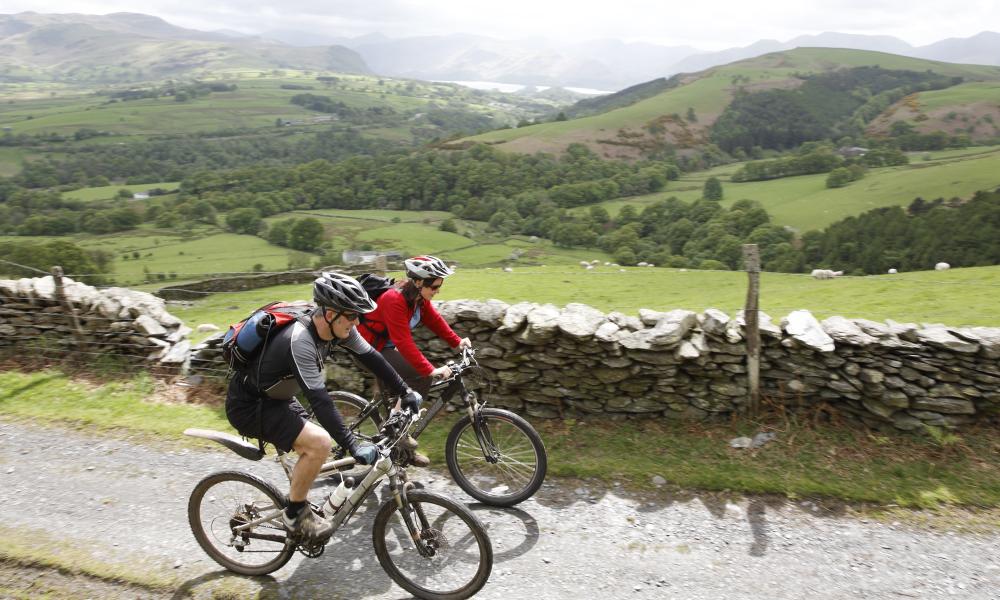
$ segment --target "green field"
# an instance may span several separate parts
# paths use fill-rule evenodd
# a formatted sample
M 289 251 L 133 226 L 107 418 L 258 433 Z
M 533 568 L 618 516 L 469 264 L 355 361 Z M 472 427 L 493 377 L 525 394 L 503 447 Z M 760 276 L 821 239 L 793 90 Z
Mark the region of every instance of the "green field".
M 17 174 L 21 170 L 21 166 L 26 154 L 24 150 L 17 148 L 4 147 L 0 149 L 0 177 L 10 177 Z
M 635 315 L 641 307 L 664 311 L 681 308 L 698 312 L 714 307 L 734 316 L 745 304 L 747 274 L 740 272 L 690 271 L 655 268 L 617 268 L 601 266 L 587 272 L 577 264 L 541 267 L 514 267 L 512 273 L 496 268 L 458 270 L 442 288 L 437 300 L 495 298 L 510 303 L 526 301 L 562 306 L 575 302 L 588 304 L 605 312 L 618 311 Z M 848 277 L 822 281 L 803 274 L 762 273 L 760 307 L 776 321 L 794 310 L 809 309 L 819 320 L 834 315 L 883 321 L 888 318 L 899 322 L 942 323 L 952 326 L 1000 326 L 1000 266 L 863 277 Z M 188 306 L 170 306 L 170 310 L 193 328 L 202 323 L 213 323 L 223 328 L 257 306 L 276 300 L 304 300 L 311 293 L 308 285 L 291 285 L 233 293 L 217 294 Z
M 983 102 L 989 102 L 996 106 L 1000 101 L 1000 82 L 969 82 L 946 89 L 922 92 L 918 95 L 921 109 L 930 110 L 957 105 L 965 105 Z
M 147 224 L 135 230 L 99 236 L 82 234 L 63 238 L 40 236 L 0 236 L 0 241 L 39 242 L 61 239 L 72 241 L 87 250 L 105 250 L 113 255 L 113 278 L 117 284 L 153 289 L 169 283 L 199 279 L 210 275 L 252 272 L 256 264 L 264 272 L 284 271 L 292 265 L 311 266 L 319 262 L 334 264 L 339 263 L 342 250 L 374 248 L 399 251 L 403 255 L 432 254 L 441 255 L 465 267 L 478 267 L 504 264 L 525 265 L 575 264 L 582 260 L 611 260 L 600 250 L 558 248 L 546 239 L 520 237 L 505 238 L 485 233 L 485 223 L 455 220 L 459 234 L 440 231 L 438 225 L 451 214 L 439 211 L 341 210 L 325 209 L 278 214 L 265 220 L 270 224 L 291 218 L 316 217 L 323 223 L 332 248 L 326 258 L 273 245 L 261 237 L 228 233 L 217 227 L 201 224 L 186 232 L 161 230 Z
M 148 190 L 158 188 L 166 190 L 176 190 L 180 187 L 180 182 L 161 182 L 157 183 L 135 184 L 128 184 L 83 188 L 62 193 L 64 198 L 85 201 L 107 200 L 115 198 L 119 190 L 126 189 L 133 193 L 140 192 L 144 192 Z
M 254 72 L 229 72 L 216 74 L 216 80 L 237 85 L 239 89 L 229 92 L 216 92 L 184 102 L 176 102 L 172 96 L 108 103 L 109 96 L 94 94 L 91 89 L 62 88 L 52 96 L 21 98 L 0 105 L 0 126 L 10 128 L 13 133 L 72 133 L 81 128 L 90 128 L 115 134 L 133 136 L 205 132 L 226 129 L 273 129 L 278 118 L 304 126 L 334 123 L 337 118 L 290 103 L 292 96 L 305 93 L 328 96 L 353 108 L 389 107 L 398 113 L 418 111 L 434 101 L 440 106 L 459 102 L 462 109 L 491 114 L 513 111 L 508 120 L 514 120 L 525 111 L 511 107 L 500 108 L 492 97 L 474 94 L 472 90 L 449 84 L 403 81 L 365 76 L 336 75 L 339 80 L 333 88 L 315 80 L 315 73 L 285 71 L 281 77 Z M 410 140 L 409 127 L 378 129 L 378 135 L 394 139 Z M 309 86 L 313 89 L 282 89 L 282 85 Z M 17 93 L 17 86 L 7 86 L 12 96 Z
M 765 208 L 775 223 L 789 226 L 800 232 L 823 228 L 844 218 L 860 214 L 874 208 L 886 206 L 907 206 L 918 196 L 928 200 L 956 197 L 969 198 L 975 191 L 996 189 L 1000 184 L 1000 147 L 988 149 L 972 149 L 933 153 L 930 161 L 921 160 L 922 153 L 910 158 L 913 162 L 906 166 L 872 169 L 862 179 L 842 188 L 829 189 L 825 185 L 827 174 L 808 175 L 758 182 L 733 183 L 728 180 L 739 168 L 740 164 L 733 164 L 702 172 L 687 174 L 680 179 L 669 183 L 665 191 L 649 195 L 608 201 L 601 204 L 614 216 L 626 204 L 640 209 L 656 201 L 674 196 L 686 202 L 692 202 L 700 198 L 705 180 L 710 176 L 717 176 L 723 183 L 724 194 L 723 207 L 742 199 L 756 200 Z M 588 207 L 575 211 L 584 213 Z

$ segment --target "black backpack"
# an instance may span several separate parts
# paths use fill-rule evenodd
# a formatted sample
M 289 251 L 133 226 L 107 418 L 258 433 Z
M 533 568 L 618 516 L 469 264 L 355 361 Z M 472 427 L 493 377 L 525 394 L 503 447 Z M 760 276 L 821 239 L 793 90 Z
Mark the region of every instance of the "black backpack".
M 368 294 L 372 301 L 377 302 L 378 298 L 386 291 L 392 288 L 395 283 L 394 279 L 388 278 L 372 273 L 367 273 L 359 276 L 357 280 L 362 286 Z
M 372 301 L 377 302 L 378 298 L 385 292 L 394 287 L 395 283 L 394 279 L 385 277 L 372 273 L 365 273 L 356 278 L 368 294 Z M 380 340 L 383 337 L 388 337 L 388 333 L 386 330 L 378 331 L 374 329 L 364 315 L 360 315 L 360 325 L 363 325 L 375 335 L 376 340 Z

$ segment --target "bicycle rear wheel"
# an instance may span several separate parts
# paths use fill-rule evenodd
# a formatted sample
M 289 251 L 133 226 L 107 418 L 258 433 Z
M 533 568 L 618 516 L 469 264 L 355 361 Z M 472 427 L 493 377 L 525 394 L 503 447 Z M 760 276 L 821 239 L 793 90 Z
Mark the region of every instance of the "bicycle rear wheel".
M 385 571 L 397 584 L 416 597 L 427 600 L 463 600 L 476 594 L 485 584 L 492 570 L 493 558 L 492 544 L 486 531 L 479 519 L 464 505 L 445 496 L 424 490 L 413 489 L 407 493 L 408 502 L 401 510 L 393 498 L 383 504 L 375 518 L 373 529 L 373 542 L 377 558 Z
M 188 508 L 189 524 L 198 543 L 211 558 L 227 569 L 245 575 L 262 575 L 273 572 L 286 564 L 294 553 L 296 545 L 288 539 L 286 531 L 279 522 L 269 521 L 238 533 L 234 528 L 259 518 L 269 512 L 283 508 L 285 503 L 284 496 L 272 485 L 248 473 L 236 471 L 225 471 L 209 475 L 197 484 L 189 499 Z
M 377 407 L 368 411 L 369 403 L 361 397 L 349 392 L 339 391 L 328 391 L 346 426 L 354 433 L 359 441 L 369 441 L 380 431 L 382 418 Z M 370 468 L 361 464 L 353 467 L 339 470 L 333 476 L 342 478 L 347 477 L 361 478 Z M 335 443 L 333 447 L 334 458 L 341 458 L 348 456 L 346 448 L 342 448 Z M 311 408 L 308 412 L 308 417 L 311 422 L 320 425 Z
M 351 393 L 340 391 L 331 391 L 330 395 L 345 424 L 358 436 L 363 440 L 368 441 L 379 432 L 382 422 L 382 418 L 377 407 L 362 419 L 361 414 L 368 408 L 369 403 L 361 397 Z
M 470 417 L 466 416 L 457 422 L 448 436 L 445 452 L 448 468 L 456 483 L 470 496 L 489 505 L 508 507 L 520 503 L 533 495 L 542 485 L 547 469 L 547 454 L 540 436 L 529 423 L 519 416 L 507 410 L 486 407 L 480 411 L 481 421 L 479 428 L 474 427 Z

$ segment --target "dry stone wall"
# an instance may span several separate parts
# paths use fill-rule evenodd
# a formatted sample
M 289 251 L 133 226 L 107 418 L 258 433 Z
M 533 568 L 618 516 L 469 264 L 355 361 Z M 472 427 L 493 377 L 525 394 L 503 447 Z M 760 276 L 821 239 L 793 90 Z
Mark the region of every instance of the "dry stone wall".
M 537 418 L 587 414 L 620 418 L 635 417 L 695 420 L 723 417 L 744 411 L 747 385 L 744 320 L 713 309 L 704 312 L 639 310 L 639 316 L 602 312 L 582 304 L 556 305 L 492 301 L 445 301 L 438 308 L 459 334 L 473 338 L 479 361 L 494 378 L 489 401 Z M 985 422 L 995 423 L 1000 413 L 1000 328 L 958 328 L 831 317 L 821 322 L 802 309 L 774 322 L 764 312 L 759 315 L 762 335 L 761 386 L 766 398 L 794 409 L 812 409 L 856 417 L 872 427 L 912 431 L 927 425 L 958 427 Z M 116 354 L 143 365 L 159 365 L 211 375 L 226 373 L 218 347 L 221 335 L 192 348 L 187 338 L 191 330 L 165 310 L 163 300 L 147 293 L 121 288 L 97 289 L 63 277 L 65 301 L 76 319 L 71 319 L 57 295 L 53 277 L 0 281 L 0 347 L 27 355 L 49 356 L 48 351 L 77 352 L 82 356 Z M 334 352 L 328 372 L 332 386 L 364 394 L 367 383 L 345 352 Z M 456 357 L 452 351 L 423 327 L 415 335 L 434 364 Z
M 16 280 L 0 280 L 0 348 L 11 347 L 46 358 L 58 358 L 72 352 L 82 359 L 93 358 L 103 355 L 115 355 L 146 364 L 153 364 L 180 369 L 187 363 L 191 347 L 188 337 L 191 329 L 165 310 L 163 300 L 147 293 L 123 288 L 99 289 L 62 277 L 65 300 L 76 318 L 74 323 L 56 295 L 56 285 L 52 276 L 38 278 L 24 278 Z
M 726 417 L 744 411 L 747 385 L 744 320 L 713 309 L 704 312 L 640 310 L 638 317 L 615 312 L 606 314 L 580 303 L 564 306 L 493 301 L 447 301 L 437 306 L 459 335 L 473 338 L 479 362 L 493 374 L 495 385 L 489 401 L 535 417 L 556 417 L 579 414 L 693 420 Z M 857 418 L 878 429 L 921 430 L 925 424 L 955 428 L 979 421 L 994 421 L 1000 411 L 1000 328 L 956 328 L 832 317 L 820 322 L 805 310 L 793 312 L 775 324 L 767 314 L 759 314 L 762 333 L 761 386 L 766 398 L 794 409 L 814 409 Z M 361 394 L 367 385 L 344 352 L 334 352 L 329 373 L 332 385 Z M 414 332 L 421 346 L 436 365 L 456 355 L 423 327 Z M 219 368 L 217 337 L 195 348 L 192 368 Z

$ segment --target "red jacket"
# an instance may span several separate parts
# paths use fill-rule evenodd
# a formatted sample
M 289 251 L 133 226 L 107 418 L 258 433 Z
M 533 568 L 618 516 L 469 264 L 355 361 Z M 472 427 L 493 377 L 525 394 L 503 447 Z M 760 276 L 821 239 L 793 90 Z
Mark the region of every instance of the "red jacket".
M 364 321 L 357 329 L 361 334 L 376 350 L 381 351 L 390 339 L 404 358 L 422 376 L 430 375 L 434 368 L 417 347 L 413 339 L 409 323 L 415 311 L 408 306 L 401 292 L 397 287 L 385 292 L 379 297 L 376 310 L 363 316 Z M 416 306 L 420 307 L 420 321 L 453 348 L 458 346 L 460 338 L 430 303 L 418 298 Z

